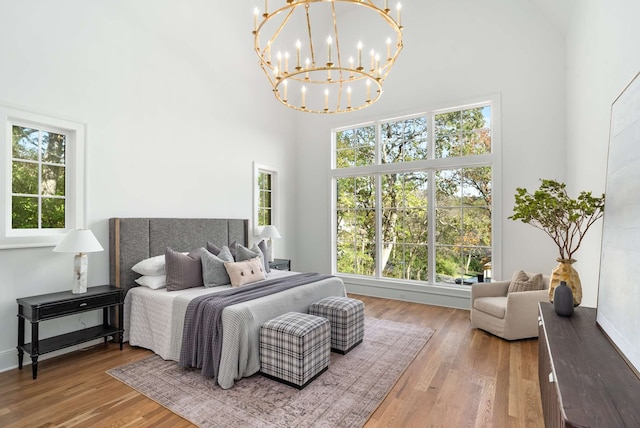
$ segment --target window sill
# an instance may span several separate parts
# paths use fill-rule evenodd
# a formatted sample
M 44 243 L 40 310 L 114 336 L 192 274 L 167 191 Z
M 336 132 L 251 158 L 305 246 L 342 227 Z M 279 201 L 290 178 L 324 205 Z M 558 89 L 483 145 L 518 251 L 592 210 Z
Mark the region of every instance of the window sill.
M 379 279 L 367 278 L 345 275 L 335 275 L 342 279 L 349 293 L 399 300 L 432 305 L 449 307 L 468 310 L 470 304 L 471 286 L 435 284 L 421 283 L 390 279 Z

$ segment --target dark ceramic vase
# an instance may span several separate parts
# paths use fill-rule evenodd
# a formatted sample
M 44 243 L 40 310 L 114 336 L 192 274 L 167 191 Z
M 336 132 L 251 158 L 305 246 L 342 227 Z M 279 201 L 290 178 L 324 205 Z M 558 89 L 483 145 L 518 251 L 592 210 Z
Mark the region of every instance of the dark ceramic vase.
M 560 316 L 569 317 L 573 314 L 574 309 L 574 305 L 573 294 L 571 288 L 567 286 L 566 281 L 561 281 L 559 285 L 555 288 L 554 292 L 554 296 L 553 303 L 555 312 Z

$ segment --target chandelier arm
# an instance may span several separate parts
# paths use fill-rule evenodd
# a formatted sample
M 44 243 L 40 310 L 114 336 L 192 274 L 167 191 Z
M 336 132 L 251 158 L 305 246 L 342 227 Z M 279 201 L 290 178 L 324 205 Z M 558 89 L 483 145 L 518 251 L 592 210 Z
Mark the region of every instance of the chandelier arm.
M 315 57 L 315 53 L 313 45 L 313 39 L 312 34 L 310 17 L 309 10 L 309 3 L 308 3 L 306 4 L 305 5 L 305 9 L 307 25 L 308 30 L 309 42 L 309 46 L 311 57 L 311 63 L 315 68 L 316 64 Z
M 280 33 L 284 28 L 290 19 L 295 9 L 295 7 L 290 9 L 280 25 L 273 35 L 269 40 L 269 42 L 273 43 L 278 37 Z M 256 37 L 260 34 L 258 33 Z

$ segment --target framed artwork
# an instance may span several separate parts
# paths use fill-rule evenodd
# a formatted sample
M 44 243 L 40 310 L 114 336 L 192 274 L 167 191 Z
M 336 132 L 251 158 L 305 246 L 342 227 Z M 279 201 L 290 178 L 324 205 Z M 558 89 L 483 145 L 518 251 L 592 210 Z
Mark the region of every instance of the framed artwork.
M 640 75 L 639 72 L 612 104 L 606 184 L 606 197 L 603 224 L 602 246 L 596 322 L 599 326 L 638 375 L 640 371 L 640 282 L 638 277 L 640 271 L 637 267 L 640 263 Z

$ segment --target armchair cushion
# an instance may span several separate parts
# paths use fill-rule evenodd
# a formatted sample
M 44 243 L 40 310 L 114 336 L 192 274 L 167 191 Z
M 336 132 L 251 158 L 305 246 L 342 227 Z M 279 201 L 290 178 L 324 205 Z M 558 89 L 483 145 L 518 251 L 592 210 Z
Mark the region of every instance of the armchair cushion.
M 514 274 L 508 288 L 508 293 L 528 291 L 539 290 L 544 290 L 544 283 L 542 274 L 529 275 L 523 271 L 519 271 Z
M 502 319 L 505 317 L 507 302 L 507 297 L 498 296 L 500 297 L 487 297 L 476 299 L 473 304 L 474 309 L 475 309 L 493 316 Z

